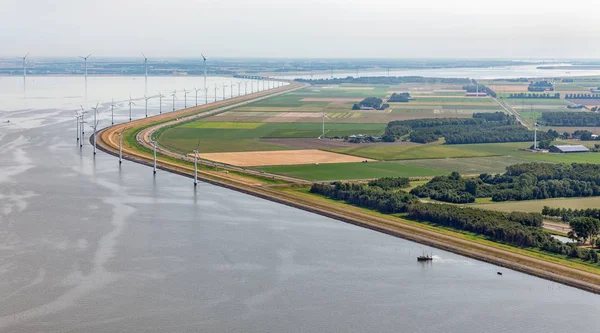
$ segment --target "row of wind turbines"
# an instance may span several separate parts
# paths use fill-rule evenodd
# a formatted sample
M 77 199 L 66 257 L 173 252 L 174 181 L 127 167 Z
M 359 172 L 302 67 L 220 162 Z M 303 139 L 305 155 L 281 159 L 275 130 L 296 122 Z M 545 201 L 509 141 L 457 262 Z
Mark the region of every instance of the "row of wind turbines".
M 85 116 L 91 111 L 86 111 L 82 105 L 79 110 L 75 110 L 77 123 L 76 132 L 76 138 L 81 150 L 83 144 L 86 123 L 93 131 L 93 156 L 97 154 L 96 137 L 98 131 L 99 121 L 98 117 L 99 111 L 99 103 L 90 108 L 93 115 L 91 123 L 85 121 Z M 242 96 L 241 89 L 243 82 L 244 88 L 244 95 L 251 93 L 258 92 L 283 86 L 285 84 L 281 81 L 270 81 L 263 80 L 259 81 L 253 80 L 245 80 L 237 82 L 237 96 L 234 93 L 234 82 L 230 80 L 230 85 L 222 84 L 222 100 L 227 99 L 225 89 L 230 86 L 230 98 Z M 204 90 L 205 96 L 205 104 L 208 104 L 208 96 L 209 86 L 199 89 L 194 87 L 194 91 L 185 89 L 182 90 L 184 98 L 184 109 L 188 109 L 187 100 L 187 95 L 195 91 L 195 106 L 198 106 L 198 92 Z M 145 107 L 145 117 L 149 117 L 148 110 L 148 101 L 153 98 L 159 98 L 159 115 L 162 114 L 163 98 L 168 97 L 159 92 L 157 95 L 149 96 L 144 95 Z M 194 155 L 194 186 L 197 186 L 197 175 L 198 149 L 193 151 Z M 133 121 L 132 108 L 136 104 L 130 94 L 127 105 L 129 111 L 128 115 L 129 121 Z M 119 164 L 122 164 L 122 146 L 123 134 L 127 127 L 126 127 L 118 133 L 119 137 Z M 113 98 L 110 105 L 111 117 L 111 126 L 115 124 L 115 120 L 114 116 L 117 105 Z M 171 93 L 172 101 L 172 112 L 176 111 L 177 89 Z M 153 141 L 154 149 L 154 164 L 153 171 L 155 174 L 157 170 L 156 155 L 157 143 Z M 217 92 L 220 88 L 215 84 L 214 89 L 215 89 L 214 102 L 219 101 Z M 206 68 L 205 73 L 204 82 L 206 82 Z M 248 90 L 248 84 L 250 84 L 250 93 Z M 206 57 L 202 56 L 205 62 Z M 262 90 L 260 85 L 262 81 Z M 255 86 L 254 82 L 256 82 L 256 90 Z

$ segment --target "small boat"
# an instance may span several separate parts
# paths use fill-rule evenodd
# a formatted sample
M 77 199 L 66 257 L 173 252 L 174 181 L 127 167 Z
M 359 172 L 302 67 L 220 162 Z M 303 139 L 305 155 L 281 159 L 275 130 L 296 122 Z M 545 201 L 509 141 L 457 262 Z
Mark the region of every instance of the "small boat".
M 433 257 L 424 253 L 423 254 L 417 257 L 417 261 L 432 261 L 433 259 Z
M 497 272 L 497 275 L 502 275 L 502 272 Z

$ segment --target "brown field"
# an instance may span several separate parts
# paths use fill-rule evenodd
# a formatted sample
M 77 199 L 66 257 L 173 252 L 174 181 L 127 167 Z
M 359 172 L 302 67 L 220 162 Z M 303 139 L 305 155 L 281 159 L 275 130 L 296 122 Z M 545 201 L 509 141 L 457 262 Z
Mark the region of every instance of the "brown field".
M 344 163 L 368 161 L 374 161 L 369 159 L 312 149 L 305 150 L 262 151 L 246 152 L 216 153 L 210 153 L 202 154 L 201 158 L 221 163 L 238 166 L 258 166 L 281 165 L 290 165 L 326 163 Z
M 332 89 L 349 90 L 374 90 L 374 87 L 355 87 L 341 86 L 335 85 L 337 86 L 327 86 L 320 88 L 323 89 Z

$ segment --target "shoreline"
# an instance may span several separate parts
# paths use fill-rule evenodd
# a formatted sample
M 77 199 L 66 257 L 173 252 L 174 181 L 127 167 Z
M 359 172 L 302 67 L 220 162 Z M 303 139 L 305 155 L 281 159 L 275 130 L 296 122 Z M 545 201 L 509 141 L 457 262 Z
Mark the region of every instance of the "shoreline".
M 567 285 L 600 295 L 600 275 L 579 270 L 560 264 L 471 241 L 418 226 L 398 218 L 379 216 L 350 205 L 343 208 L 303 196 L 289 193 L 264 186 L 251 185 L 227 176 L 204 170 L 198 170 L 198 180 L 205 182 L 320 215 L 433 247 L 531 275 Z M 298 88 L 300 84 L 293 82 L 290 85 L 249 95 L 190 108 L 112 126 L 99 131 L 98 149 L 118 157 L 118 143 L 114 144 L 116 131 L 126 127 L 142 128 L 138 135 L 151 127 L 155 129 L 175 119 L 183 117 L 190 118 L 203 116 L 202 110 L 212 110 L 259 98 L 264 98 Z M 193 179 L 193 167 L 188 167 L 157 157 L 157 168 Z M 153 166 L 153 159 L 148 153 L 128 148 L 123 145 L 123 158 L 141 164 Z M 149 137 L 152 131 L 148 132 L 141 137 Z

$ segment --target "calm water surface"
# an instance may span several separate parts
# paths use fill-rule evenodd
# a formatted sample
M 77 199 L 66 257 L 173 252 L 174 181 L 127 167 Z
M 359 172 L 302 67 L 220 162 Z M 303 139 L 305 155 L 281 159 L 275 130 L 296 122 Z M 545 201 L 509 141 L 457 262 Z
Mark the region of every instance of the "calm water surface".
M 105 79 L 101 93 L 90 91 L 87 101 L 79 92 L 81 87 L 60 89 L 52 79 L 40 90 L 53 92 L 52 100 L 65 106 L 44 107 L 43 99 L 24 99 L 18 91 L 0 98 L 0 134 L 0 332 L 440 332 L 549 332 L 586 331 L 594 328 L 600 308 L 599 296 L 438 250 L 203 183 L 194 191 L 192 180 L 160 171 L 154 177 L 150 168 L 125 161 L 120 168 L 115 158 L 99 152 L 94 159 L 89 143 L 81 149 L 76 145 L 73 106 L 101 101 L 104 96 L 127 96 L 120 78 Z M 437 260 L 429 264 L 417 263 L 415 257 L 424 250 L 433 252 Z M 116 119 L 123 121 L 128 111 L 120 107 Z M 101 119 L 106 125 L 109 114 L 104 103 Z M 171 77 L 174 89 L 187 83 Z M 142 117 L 144 110 L 137 108 L 134 114 Z M 151 113 L 157 112 L 157 104 L 151 106 Z

